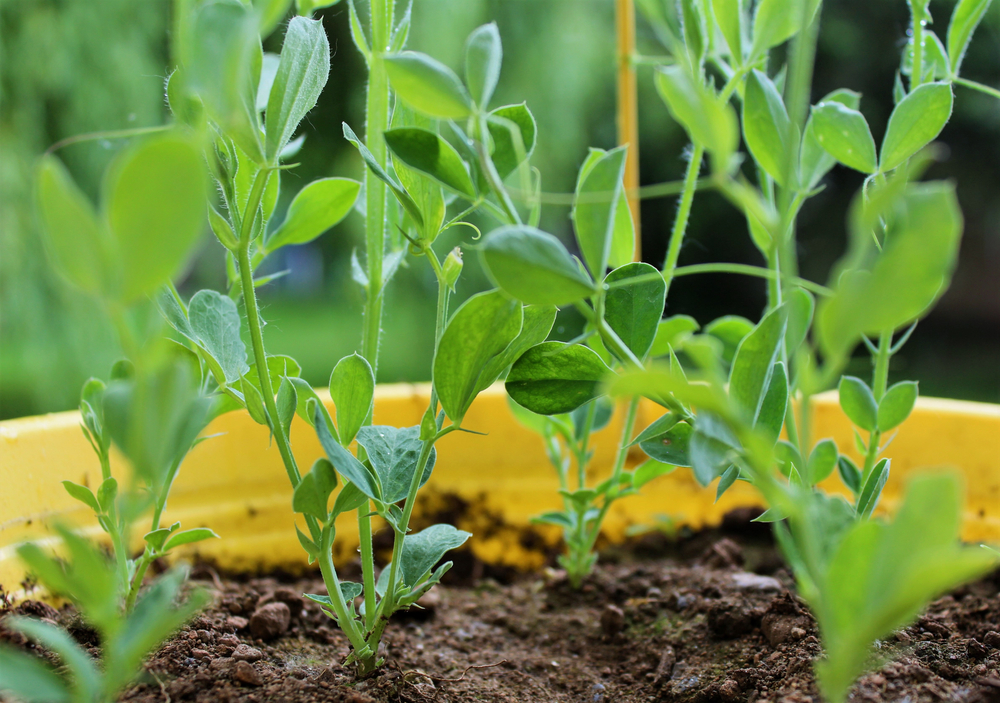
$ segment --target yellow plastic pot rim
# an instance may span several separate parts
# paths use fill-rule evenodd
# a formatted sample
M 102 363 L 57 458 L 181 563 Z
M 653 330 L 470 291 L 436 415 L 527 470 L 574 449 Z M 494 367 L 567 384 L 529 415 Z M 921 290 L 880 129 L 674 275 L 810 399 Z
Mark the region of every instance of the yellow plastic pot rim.
M 439 515 L 472 532 L 471 548 L 481 560 L 526 569 L 541 568 L 559 537 L 558 530 L 531 526 L 530 517 L 560 507 L 556 474 L 548 463 L 540 437 L 519 425 L 509 410 L 503 388 L 499 384 L 479 395 L 462 424 L 487 436 L 453 433 L 439 442 L 437 463 L 431 480 L 422 491 L 415 515 L 420 521 Z M 303 569 L 306 558 L 295 536 L 290 487 L 276 448 L 269 444 L 268 431 L 242 411 L 220 416 L 205 433 L 220 435 L 198 445 L 182 465 L 163 523 L 180 520 L 184 528 L 211 526 L 222 538 L 193 546 L 186 555 L 197 553 L 229 570 Z M 65 478 L 94 488 L 100 481 L 100 465 L 81 431 L 76 411 L 0 422 L 0 585 L 16 598 L 26 573 L 15 554 L 16 544 L 35 538 L 55 545 L 50 526 L 55 522 L 78 526 L 96 536 L 101 534 L 89 509 L 70 498 L 59 483 Z M 960 470 L 967 488 L 962 537 L 969 541 L 1000 542 L 1000 405 L 921 397 L 911 417 L 899 429 L 887 454 L 893 462 L 880 510 L 892 510 L 908 475 L 919 470 Z M 695 528 L 718 524 L 725 513 L 737 507 L 762 503 L 751 486 L 739 482 L 716 503 L 714 487 L 700 488 L 687 469 L 680 469 L 646 486 L 641 494 L 615 502 L 606 519 L 603 534 L 612 541 L 621 540 L 630 526 L 653 523 L 660 515 Z M 428 384 L 379 385 L 376 392 L 375 423 L 402 426 L 418 425 L 429 398 Z M 813 399 L 813 441 L 831 436 L 843 452 L 858 458 L 851 425 L 838 406 L 835 391 Z M 602 479 L 609 471 L 621 429 L 619 412 L 610 425 L 595 435 L 596 453 L 588 471 L 588 482 Z M 322 452 L 312 430 L 297 418 L 292 429 L 293 450 L 304 471 Z M 335 557 L 342 562 L 356 558 L 357 528 L 349 514 L 339 521 Z M 662 412 L 657 405 L 643 402 L 636 428 L 642 428 Z M 827 490 L 847 493 L 836 474 L 823 484 Z M 636 447 L 627 458 L 632 467 L 645 456 Z M 136 526 L 133 536 L 138 546 L 147 527 Z M 125 476 L 121 460 L 111 462 L 116 476 Z

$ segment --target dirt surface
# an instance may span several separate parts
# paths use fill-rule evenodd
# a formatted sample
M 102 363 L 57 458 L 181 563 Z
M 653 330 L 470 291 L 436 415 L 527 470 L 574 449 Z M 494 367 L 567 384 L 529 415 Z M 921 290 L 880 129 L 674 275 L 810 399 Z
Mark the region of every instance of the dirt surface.
M 821 652 L 813 619 L 789 589 L 793 585 L 766 538 L 742 528 L 738 533 L 705 533 L 673 543 L 650 537 L 610 554 L 581 592 L 573 592 L 557 571 L 500 582 L 481 567 L 466 569 L 427 597 L 425 610 L 397 616 L 385 637 L 387 664 L 379 675 L 360 682 L 338 664 L 348 653 L 348 643 L 333 622 L 299 594 L 324 592 L 320 578 L 220 578 L 209 566 L 196 569 L 193 581 L 215 593 L 214 605 L 163 646 L 147 664 L 146 682 L 129 689 L 121 700 L 139 703 L 193 701 L 370 702 L 563 701 L 605 703 L 643 701 L 785 703 L 819 701 L 810 664 Z M 881 643 L 870 671 L 856 685 L 851 701 L 915 703 L 947 702 L 1000 703 L 1000 573 L 936 601 L 919 622 Z M 45 604 L 26 602 L 14 610 L 63 622 L 85 645 L 96 648 L 95 637 L 67 607 L 58 613 Z M 0 638 L 28 646 L 0 626 Z

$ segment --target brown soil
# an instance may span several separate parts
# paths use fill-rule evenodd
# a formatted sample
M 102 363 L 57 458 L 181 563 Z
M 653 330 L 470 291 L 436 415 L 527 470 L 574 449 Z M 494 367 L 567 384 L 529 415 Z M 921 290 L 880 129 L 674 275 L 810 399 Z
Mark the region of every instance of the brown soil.
M 147 681 L 127 691 L 121 700 L 139 703 L 194 701 L 370 702 L 565 701 L 604 703 L 650 701 L 795 703 L 819 700 L 810 664 L 821 652 L 813 619 L 789 590 L 793 584 L 765 538 L 741 528 L 739 534 L 705 533 L 673 543 L 650 537 L 610 554 L 581 592 L 573 592 L 556 571 L 499 582 L 480 566 L 468 568 L 428 596 L 426 610 L 398 615 L 385 636 L 387 664 L 379 675 L 360 682 L 338 664 L 349 653 L 346 638 L 313 604 L 298 597 L 302 592 L 323 593 L 322 582 L 315 576 L 297 579 L 276 577 L 220 579 L 208 566 L 196 569 L 193 580 L 215 592 L 214 605 L 171 640 L 147 663 Z M 918 622 L 880 644 L 871 671 L 858 682 L 851 701 L 925 703 L 940 701 L 1000 703 L 1000 573 L 936 601 Z M 95 647 L 94 637 L 67 608 L 58 613 L 44 604 L 25 602 L 14 611 L 62 621 L 86 646 Z M 0 639 L 18 640 L 0 626 Z

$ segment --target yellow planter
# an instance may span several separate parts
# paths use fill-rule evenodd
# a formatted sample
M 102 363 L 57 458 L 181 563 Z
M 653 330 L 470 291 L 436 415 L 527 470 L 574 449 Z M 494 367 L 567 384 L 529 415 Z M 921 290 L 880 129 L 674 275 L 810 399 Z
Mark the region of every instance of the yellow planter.
M 447 509 L 459 527 L 473 531 L 472 549 L 483 560 L 532 570 L 544 564 L 544 547 L 559 538 L 556 532 L 529 527 L 530 517 L 560 506 L 556 477 L 546 458 L 540 438 L 517 423 L 509 411 L 502 385 L 482 393 L 466 416 L 464 427 L 489 433 L 483 436 L 455 432 L 441 441 L 434 475 L 421 493 L 416 513 Z M 306 558 L 294 535 L 290 488 L 276 446 L 269 446 L 268 431 L 244 413 L 231 413 L 216 420 L 206 434 L 222 434 L 198 445 L 183 464 L 165 516 L 165 525 L 179 519 L 185 527 L 209 526 L 223 538 L 195 545 L 198 551 L 228 569 L 303 568 Z M 59 521 L 99 532 L 90 510 L 70 498 L 59 483 L 66 478 L 95 488 L 100 481 L 100 465 L 79 428 L 79 413 L 67 412 L 0 423 L 0 585 L 16 598 L 24 573 L 13 547 L 27 539 L 49 539 L 51 522 Z M 888 450 L 893 465 L 881 507 L 891 511 L 907 475 L 918 469 L 952 467 L 964 472 L 967 492 L 963 536 L 968 541 L 1000 541 L 1000 406 L 922 397 Z M 700 489 L 687 469 L 681 469 L 648 485 L 641 495 L 618 501 L 609 513 L 604 532 L 612 540 L 621 539 L 628 525 L 652 522 L 655 516 L 665 514 L 695 528 L 718 523 L 726 512 L 737 506 L 761 504 L 753 488 L 740 482 L 716 504 L 714 488 Z M 397 426 L 418 425 L 428 401 L 429 385 L 398 384 L 377 388 L 374 421 Z M 854 452 L 853 430 L 837 405 L 835 392 L 815 398 L 814 438 L 832 437 L 843 450 Z M 619 419 L 597 434 L 591 480 L 608 472 L 620 430 Z M 293 449 L 304 471 L 322 452 L 312 430 L 297 418 L 292 431 Z M 350 515 L 338 522 L 337 559 L 342 562 L 355 556 L 357 529 Z M 661 412 L 656 405 L 643 403 L 637 427 L 642 428 Z M 836 475 L 827 481 L 829 490 L 845 490 Z M 637 448 L 628 458 L 631 465 L 643 460 Z M 125 475 L 119 462 L 112 461 L 116 476 Z

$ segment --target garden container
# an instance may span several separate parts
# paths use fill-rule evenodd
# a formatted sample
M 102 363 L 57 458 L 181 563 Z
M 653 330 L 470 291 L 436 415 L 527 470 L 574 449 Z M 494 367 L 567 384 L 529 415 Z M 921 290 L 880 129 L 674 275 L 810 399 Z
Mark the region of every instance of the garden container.
M 483 561 L 525 570 L 542 568 L 559 532 L 531 525 L 530 517 L 558 507 L 557 480 L 538 435 L 520 426 L 511 413 L 501 384 L 479 395 L 462 426 L 490 431 L 484 436 L 455 432 L 440 442 L 438 459 L 431 481 L 418 497 L 417 515 L 433 512 L 474 533 L 470 548 Z M 302 570 L 307 562 L 292 528 L 291 491 L 276 447 L 269 441 L 268 430 L 240 411 L 219 417 L 205 433 L 214 436 L 192 450 L 181 469 L 166 512 L 164 525 L 179 519 L 185 528 L 211 526 L 222 538 L 194 545 L 185 555 L 205 557 L 228 571 Z M 79 414 L 74 411 L 0 422 L 0 462 L 3 490 L 0 494 L 0 585 L 16 599 L 25 574 L 14 547 L 27 539 L 52 540 L 50 527 L 55 521 L 80 525 L 96 535 L 92 511 L 71 498 L 59 483 L 66 478 L 94 488 L 100 481 L 100 465 L 81 431 Z M 922 397 L 893 441 L 891 473 L 879 509 L 891 511 L 909 473 L 951 467 L 964 473 L 966 495 L 962 537 L 969 542 L 1000 542 L 1000 405 Z M 718 524 L 725 513 L 737 507 L 763 504 L 752 487 L 741 482 L 716 502 L 714 488 L 700 488 L 688 469 L 679 469 L 645 487 L 640 495 L 615 502 L 604 524 L 604 534 L 609 541 L 622 541 L 629 526 L 652 523 L 660 514 L 695 529 Z M 430 386 L 425 384 L 380 385 L 375 395 L 375 423 L 399 426 L 417 425 L 427 405 Z M 840 409 L 835 391 L 814 398 L 814 438 L 831 437 L 848 454 L 854 452 L 853 428 Z M 322 453 L 314 432 L 297 417 L 291 435 L 299 466 L 308 467 Z M 596 436 L 595 475 L 609 470 L 621 424 L 618 418 Z M 357 529 L 351 513 L 339 522 L 335 558 L 342 563 L 356 557 Z M 663 411 L 645 400 L 636 427 L 644 427 Z M 847 492 L 835 473 L 823 487 Z M 627 459 L 631 468 L 645 457 L 636 447 Z M 112 461 L 116 476 L 125 475 L 119 462 Z

